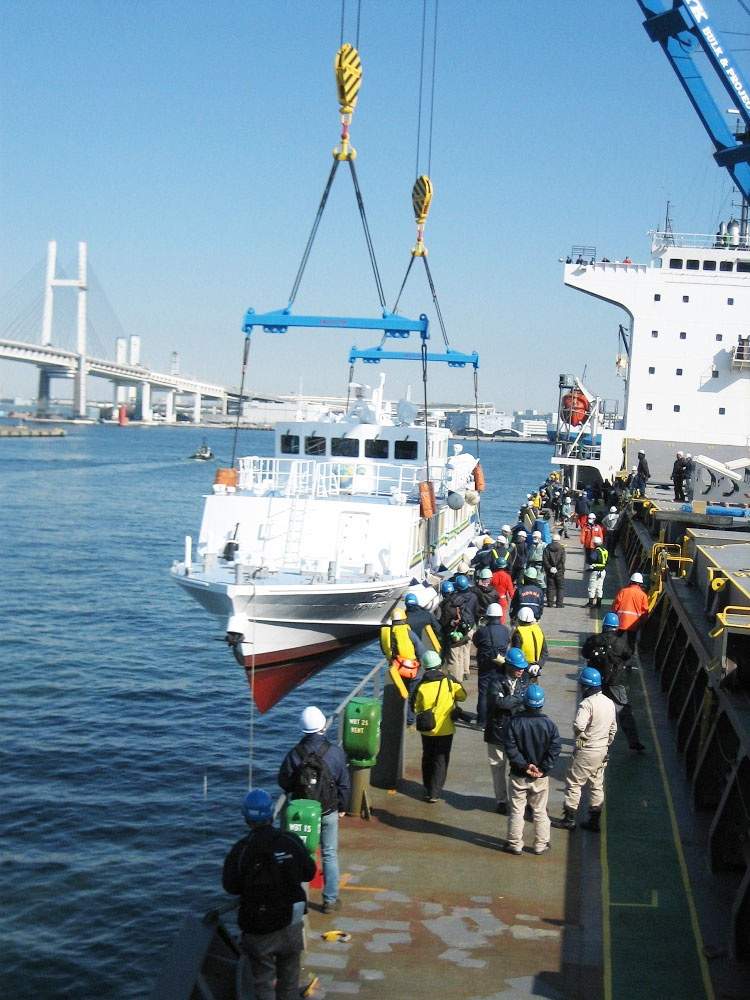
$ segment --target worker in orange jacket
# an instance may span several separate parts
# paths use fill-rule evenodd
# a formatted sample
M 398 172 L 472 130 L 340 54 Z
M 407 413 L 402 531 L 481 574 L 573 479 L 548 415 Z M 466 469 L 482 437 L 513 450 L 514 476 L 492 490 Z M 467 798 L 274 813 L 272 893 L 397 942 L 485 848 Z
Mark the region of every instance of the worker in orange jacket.
M 619 627 L 619 634 L 625 636 L 631 649 L 635 650 L 636 637 L 639 629 L 649 613 L 648 598 L 642 588 L 644 578 L 640 572 L 634 572 L 630 578 L 630 583 L 619 591 L 612 604 L 612 611 L 618 613 Z
M 587 518 L 586 522 L 582 528 L 580 536 L 580 540 L 585 550 L 590 551 L 604 543 L 604 536 L 602 526 L 596 520 L 596 514 L 590 513 Z

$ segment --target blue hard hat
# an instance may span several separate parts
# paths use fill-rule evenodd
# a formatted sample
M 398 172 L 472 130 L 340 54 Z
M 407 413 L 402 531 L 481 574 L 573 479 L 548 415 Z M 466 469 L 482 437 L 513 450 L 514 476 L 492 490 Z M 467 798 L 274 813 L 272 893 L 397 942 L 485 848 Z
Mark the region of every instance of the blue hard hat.
M 456 576 L 455 581 L 456 587 L 461 591 L 466 591 L 469 587 L 469 582 L 468 577 L 464 574 L 460 574 Z
M 601 673 L 593 667 L 587 666 L 582 669 L 578 677 L 578 682 L 585 687 L 601 687 L 602 683 Z
M 535 684 L 529 686 L 524 693 L 523 701 L 526 706 L 534 709 L 543 707 L 545 700 L 545 694 L 542 688 Z
M 273 802 L 270 795 L 266 791 L 259 789 L 254 789 L 245 796 L 242 808 L 243 815 L 247 823 L 261 822 L 272 819 L 274 812 Z
M 521 670 L 526 670 L 528 667 L 528 663 L 525 655 L 521 649 L 516 647 L 512 647 L 506 652 L 505 657 L 506 663 L 511 665 L 514 669 Z
M 454 584 L 450 580 L 444 581 L 441 585 L 441 594 L 445 595 L 454 594 L 455 590 Z
M 417 596 L 413 593 L 407 593 L 404 600 L 404 603 L 407 608 L 412 607 L 418 606 L 419 602 Z
M 604 617 L 602 623 L 603 628 L 615 629 L 619 628 L 619 618 L 617 613 L 609 611 Z

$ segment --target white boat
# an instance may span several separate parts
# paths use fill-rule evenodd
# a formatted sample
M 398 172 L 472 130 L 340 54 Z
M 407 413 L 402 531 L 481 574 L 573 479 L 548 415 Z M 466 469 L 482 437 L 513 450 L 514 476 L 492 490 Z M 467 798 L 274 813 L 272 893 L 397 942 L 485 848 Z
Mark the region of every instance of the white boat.
M 196 549 L 187 538 L 185 558 L 173 566 L 171 577 L 210 612 L 225 621 L 226 637 L 239 663 L 247 670 L 256 703 L 263 712 L 347 647 L 373 638 L 409 585 L 420 587 L 431 572 L 453 570 L 480 531 L 476 507 L 481 483 L 477 459 L 452 442 L 449 429 L 415 422 L 417 406 L 404 399 L 395 410 L 383 399 L 384 375 L 368 401 L 360 395 L 342 418 L 326 412 L 315 419 L 280 423 L 275 432 L 275 457 L 240 457 L 238 470 L 219 470 L 212 494 L 207 497 Z M 434 515 L 425 507 L 428 479 L 434 488 Z

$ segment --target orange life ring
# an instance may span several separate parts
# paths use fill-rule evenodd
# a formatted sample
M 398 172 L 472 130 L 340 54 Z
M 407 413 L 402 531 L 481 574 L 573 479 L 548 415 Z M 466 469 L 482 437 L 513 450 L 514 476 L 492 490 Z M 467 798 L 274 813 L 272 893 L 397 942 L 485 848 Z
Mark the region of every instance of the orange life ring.
M 561 416 L 563 420 L 573 426 L 577 426 L 585 420 L 589 410 L 589 403 L 585 395 L 581 392 L 576 390 L 566 394 L 561 401 Z
M 473 473 L 474 485 L 477 492 L 482 492 L 485 488 L 485 479 L 481 465 L 478 461 L 474 468 Z

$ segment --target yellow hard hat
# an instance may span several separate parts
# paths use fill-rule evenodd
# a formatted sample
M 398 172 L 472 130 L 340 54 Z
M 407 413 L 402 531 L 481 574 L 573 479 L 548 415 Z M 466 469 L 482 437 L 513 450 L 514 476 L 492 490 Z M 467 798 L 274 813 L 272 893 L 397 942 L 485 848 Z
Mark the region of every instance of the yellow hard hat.
M 406 619 L 406 614 L 404 610 L 400 608 L 397 608 L 393 610 L 391 618 L 392 618 L 392 621 L 402 621 Z

